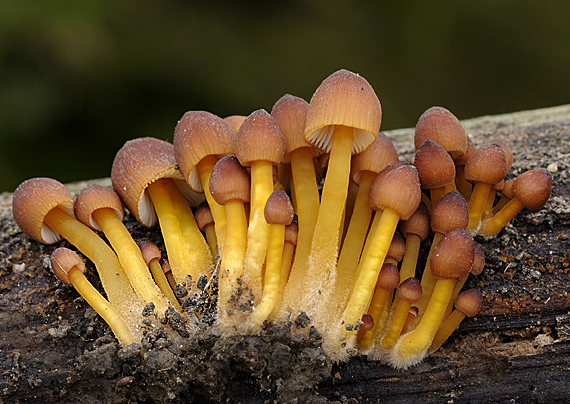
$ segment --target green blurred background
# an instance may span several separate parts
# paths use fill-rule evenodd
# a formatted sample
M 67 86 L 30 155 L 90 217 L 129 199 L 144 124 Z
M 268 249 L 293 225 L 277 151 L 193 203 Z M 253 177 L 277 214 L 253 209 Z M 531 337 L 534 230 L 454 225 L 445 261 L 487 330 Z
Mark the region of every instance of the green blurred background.
M 148 135 L 170 140 L 176 122 L 186 110 L 203 109 L 221 115 L 246 114 L 260 108 L 270 110 L 274 102 L 287 92 L 309 100 L 316 87 L 331 73 L 343 67 L 361 74 L 373 85 L 383 105 L 383 130 L 414 126 L 420 114 L 431 105 L 445 105 L 461 119 L 484 115 L 565 104 L 570 101 L 570 1 L 485 0 L 476 2 L 450 1 L 221 1 L 47 0 L 36 1 L 0 1 L 0 191 L 13 191 L 22 180 L 36 176 L 50 176 L 64 182 L 109 176 L 114 154 L 127 139 Z

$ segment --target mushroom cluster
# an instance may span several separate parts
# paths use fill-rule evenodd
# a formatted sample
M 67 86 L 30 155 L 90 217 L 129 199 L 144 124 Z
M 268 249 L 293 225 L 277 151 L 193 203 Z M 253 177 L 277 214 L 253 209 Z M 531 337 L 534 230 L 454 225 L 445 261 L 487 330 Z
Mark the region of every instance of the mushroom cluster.
M 505 182 L 514 156 L 506 143 L 493 140 L 476 149 L 457 118 L 445 108 L 431 107 L 419 118 L 415 135 L 416 152 L 413 162 L 401 161 L 391 141 L 380 130 L 382 111 L 377 95 L 363 76 L 341 69 L 324 80 L 309 102 L 288 94 L 277 100 L 270 113 L 260 109 L 246 117 L 232 116 L 224 119 L 205 111 L 187 111 L 175 127 L 173 144 L 152 137 L 129 140 L 117 153 L 111 171 L 113 189 L 94 186 L 83 190 L 74 201 L 64 185 L 50 178 L 35 178 L 23 182 L 14 193 L 13 214 L 22 231 L 39 242 L 53 244 L 65 238 L 96 265 L 106 299 L 85 279 L 83 261 L 72 250 L 55 249 L 51 266 L 60 281 L 73 285 L 109 325 L 122 345 L 138 342 L 145 331 L 141 324 L 144 314 L 165 325 L 174 312 L 179 320 L 171 327 L 182 336 L 192 335 L 207 325 L 227 334 L 259 334 L 269 322 L 293 322 L 300 314 L 307 317 L 322 336 L 322 347 L 333 360 L 342 361 L 357 353 L 403 368 L 410 367 L 438 348 L 467 316 L 475 316 L 481 305 L 481 290 L 461 291 L 470 274 L 476 276 L 484 269 L 485 257 L 480 241 L 495 236 L 522 209 L 538 210 L 548 200 L 553 182 L 547 170 L 537 168 Z M 166 255 L 148 241 L 137 245 L 123 224 L 123 206 L 145 227 L 160 226 Z M 208 301 L 217 316 L 213 325 L 196 306 L 199 301 Z M 417 266 L 422 246 L 430 250 L 424 269 Z M 290 333 L 308 332 L 292 326 Z

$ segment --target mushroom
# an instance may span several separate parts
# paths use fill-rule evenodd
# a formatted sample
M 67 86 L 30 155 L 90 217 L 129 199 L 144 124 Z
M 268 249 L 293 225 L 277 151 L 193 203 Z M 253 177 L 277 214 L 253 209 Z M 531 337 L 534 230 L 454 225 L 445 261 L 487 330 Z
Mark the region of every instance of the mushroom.
M 284 294 L 284 291 L 289 279 L 293 258 L 297 244 L 298 236 L 298 226 L 295 218 L 292 223 L 285 226 L 285 241 L 283 249 L 281 271 L 279 288 L 277 302 L 274 309 L 269 318 L 271 319 L 275 318 L 279 314 Z
M 284 191 L 276 190 L 268 198 L 264 211 L 264 215 L 267 222 L 270 226 L 269 240 L 269 244 L 267 252 L 265 268 L 263 294 L 261 300 L 255 308 L 249 321 L 248 330 L 250 333 L 256 331 L 271 313 L 277 304 L 280 285 L 287 280 L 281 277 L 282 260 L 284 249 L 286 226 L 292 223 L 294 215 L 293 207 L 288 196 Z
M 506 205 L 491 218 L 484 222 L 479 232 L 481 236 L 488 238 L 496 236 L 505 225 L 519 212 L 525 207 L 532 211 L 538 210 L 546 203 L 550 196 L 552 185 L 552 177 L 548 170 L 541 168 L 537 168 L 525 172 L 516 178 L 512 185 L 512 192 L 514 196 Z
M 280 163 L 284 156 L 286 147 L 284 138 L 275 120 L 264 110 L 256 110 L 245 119 L 236 135 L 236 156 L 243 167 L 251 167 L 251 185 L 250 212 L 247 239 L 247 248 L 244 267 L 244 277 L 256 300 L 262 293 L 263 265 L 269 241 L 269 224 L 265 221 L 264 214 L 265 205 L 269 196 L 274 190 L 273 186 L 274 182 L 273 167 Z
M 483 213 L 482 220 L 485 220 L 492 216 L 492 211 L 495 198 L 497 191 L 501 191 L 504 185 L 504 181 L 502 180 L 491 187 Z M 489 143 L 497 145 L 502 148 L 505 154 L 506 173 L 508 173 L 512 166 L 513 160 L 513 154 L 511 149 L 506 142 L 500 139 L 497 139 L 490 142 Z
M 443 147 L 433 140 L 427 139 L 419 147 L 416 152 L 413 164 L 417 169 L 421 184 L 422 189 L 429 189 L 431 197 L 431 203 L 434 204 L 438 202 L 440 198 L 448 192 L 455 190 L 455 180 L 456 174 L 454 161 Z
M 209 206 L 207 202 L 201 202 L 197 207 L 195 213 L 195 218 L 198 226 L 200 230 L 204 233 L 209 246 L 213 256 L 218 255 L 217 246 L 217 238 L 214 224 L 215 224 L 213 215 Z M 224 224 L 223 234 L 225 238 L 225 228 L 226 224 Z M 225 217 L 225 210 L 224 213 L 224 220 L 226 220 Z
M 73 200 L 67 188 L 59 182 L 50 178 L 33 178 L 23 182 L 14 192 L 12 206 L 14 219 L 22 231 L 31 238 L 45 244 L 53 244 L 64 238 L 76 247 L 95 264 L 104 290 L 109 300 L 123 316 L 131 331 L 138 336 L 137 326 L 141 316 L 142 304 L 132 288 L 125 273 L 112 249 L 94 232 L 75 218 Z
M 370 196 L 370 203 L 373 210 L 382 210 L 381 214 L 377 213 L 374 220 L 379 222 L 374 232 L 370 232 L 367 238 L 365 252 L 362 256 L 357 270 L 358 276 L 355 280 L 348 303 L 341 317 L 342 325 L 339 330 L 335 330 L 334 338 L 330 338 L 333 345 L 324 347 L 332 356 L 341 357 L 354 345 L 353 331 L 356 324 L 367 309 L 379 271 L 384 261 L 400 218 L 406 220 L 414 213 L 420 202 L 420 185 L 416 168 L 408 164 L 398 165 L 396 167 L 388 166 L 375 178 L 372 184 Z
M 482 295 L 480 290 L 475 288 L 467 290 L 459 294 L 455 302 L 455 309 L 440 326 L 435 335 L 428 351 L 429 353 L 434 352 L 445 342 L 457 327 L 458 327 L 465 317 L 474 317 L 480 310 L 482 302 Z
M 425 140 L 430 139 L 438 143 L 455 159 L 464 154 L 467 149 L 467 137 L 464 129 L 460 121 L 448 110 L 442 107 L 434 106 L 425 111 L 418 120 L 415 130 L 415 135 L 414 140 L 416 151 Z
M 427 238 L 430 234 L 430 220 L 429 213 L 425 204 L 420 203 L 417 209 L 409 219 L 404 221 L 400 221 L 399 225 L 399 229 L 406 241 L 405 252 L 400 269 L 401 281 L 415 276 L 415 271 L 417 264 L 421 242 Z
M 177 311 L 181 312 L 182 308 L 179 303 L 174 293 L 171 285 L 167 277 L 167 272 L 171 272 L 169 265 L 162 266 L 160 261 L 161 259 L 161 253 L 158 247 L 154 244 L 148 241 L 142 241 L 138 246 L 145 262 L 152 274 L 156 283 L 161 291 L 166 296 Z M 169 270 L 165 272 L 164 267 Z
M 339 70 L 325 79 L 317 89 L 311 99 L 306 121 L 305 136 L 310 143 L 330 154 L 327 174 L 324 182 L 317 222 L 312 241 L 304 287 L 290 292 L 294 295 L 284 299 L 292 303 L 292 314 L 300 310 L 305 311 L 312 318 L 319 312 L 321 303 L 327 300 L 327 294 L 331 293 L 334 285 L 343 213 L 345 206 L 349 182 L 350 165 L 351 155 L 364 151 L 376 138 L 381 124 L 381 107 L 378 98 L 369 83 L 362 77 L 346 70 Z M 360 313 L 353 321 L 358 321 L 363 313 Z
M 213 258 L 208 245 L 198 227 L 186 198 L 195 198 L 191 201 L 197 205 L 203 198 L 191 190 L 178 170 L 174 155 L 173 144 L 154 138 L 146 137 L 127 141 L 114 158 L 111 174 L 113 187 L 129 210 L 142 225 L 153 228 L 158 218 L 172 272 L 177 283 L 185 284 L 189 287 L 197 282 L 200 277 L 204 276 L 208 277 L 213 267 Z
M 492 143 L 488 143 L 479 148 L 468 161 L 465 166 L 465 179 L 474 184 L 473 190 L 468 203 L 469 217 L 469 223 L 467 229 L 471 234 L 476 234 L 480 226 L 482 216 L 492 185 L 497 183 L 503 180 L 506 174 L 506 156 L 504 150 L 499 145 Z
M 225 209 L 214 201 L 209 190 L 208 185 L 212 169 L 219 157 L 234 152 L 234 143 L 235 133 L 229 124 L 221 118 L 205 111 L 190 111 L 185 113 L 176 125 L 173 142 L 175 158 L 181 172 L 187 182 L 194 191 L 204 193 L 214 219 L 216 237 L 221 251 L 225 239 L 226 223 Z M 212 254 L 216 255 L 215 249 Z
M 84 275 L 85 269 L 85 265 L 79 256 L 73 251 L 64 247 L 60 247 L 52 252 L 50 259 L 52 269 L 57 278 L 62 282 L 68 285 L 73 285 L 74 287 L 86 301 L 103 319 L 109 326 L 122 346 L 125 346 L 136 342 L 136 336 L 132 333 L 121 315 L 114 306 L 110 303 L 98 292 Z
M 366 352 L 372 347 L 374 340 L 376 334 L 382 330 L 386 317 L 386 307 L 388 307 L 394 291 L 398 286 L 400 279 L 399 271 L 395 265 L 390 263 L 386 263 L 382 266 L 378 275 L 372 299 L 368 308 L 367 314 L 371 316 L 373 320 L 373 327 L 369 330 L 365 332 L 359 332 L 357 335 L 358 348 L 360 352 Z
M 218 204 L 225 206 L 227 221 L 226 239 L 222 253 L 218 279 L 218 320 L 223 327 L 237 327 L 241 319 L 236 309 L 235 304 L 242 290 L 244 267 L 247 245 L 247 222 L 244 202 L 250 201 L 250 178 L 245 168 L 241 166 L 235 156 L 229 155 L 217 161 L 212 172 L 209 185 L 212 195 Z M 243 288 L 249 287 L 243 284 Z
M 295 259 L 291 271 L 290 280 L 287 287 L 300 288 L 306 274 L 307 260 L 310 252 L 311 244 L 320 204 L 314 164 L 314 159 L 321 153 L 305 139 L 304 132 L 307 112 L 310 104 L 303 99 L 292 95 L 286 94 L 277 101 L 272 108 L 271 115 L 275 120 L 285 139 L 287 152 L 283 159 L 289 162 L 292 178 L 291 194 L 298 219 L 298 246 Z M 297 194 L 301 198 L 295 198 Z M 285 311 L 281 314 L 286 315 Z
M 237 133 L 241 125 L 246 118 L 246 116 L 240 115 L 233 115 L 223 118 L 230 126 L 233 129 L 234 133 Z
M 80 192 L 77 196 L 75 203 L 75 213 L 78 220 L 94 230 L 103 232 L 114 249 L 123 268 L 134 290 L 144 304 L 153 303 L 161 317 L 170 305 L 168 300 L 155 283 L 143 258 L 139 248 L 128 231 L 123 224 L 124 214 L 122 203 L 117 193 L 109 188 L 98 185 L 91 185 Z
M 456 282 L 468 274 L 474 258 L 474 241 L 470 233 L 463 229 L 456 229 L 449 232 L 435 248 L 431 258 L 431 269 L 433 274 L 437 279 L 435 287 L 425 312 L 416 328 L 412 331 L 402 336 L 394 346 L 390 354 L 390 363 L 397 368 L 406 368 L 419 362 L 425 357 L 436 333 L 441 323 Z
M 398 302 L 390 327 L 382 340 L 382 344 L 384 348 L 390 348 L 396 343 L 403 329 L 408 316 L 411 305 L 417 302 L 421 298 L 422 292 L 421 282 L 417 279 L 412 277 L 402 281 L 398 287 L 397 292 Z
M 465 165 L 469 159 L 475 152 L 476 148 L 472 141 L 468 136 L 467 141 L 467 148 L 464 154 L 454 159 L 455 166 L 456 170 L 456 177 L 455 181 L 457 189 L 465 199 L 465 200 L 469 200 L 471 195 L 472 189 L 472 184 L 468 182 L 465 178 Z
M 503 187 L 499 192 L 501 193 L 501 197 L 495 206 L 493 207 L 491 216 L 495 215 L 499 211 L 515 196 L 512 192 L 512 184 L 516 178 L 511 178 L 511 179 L 503 181 Z

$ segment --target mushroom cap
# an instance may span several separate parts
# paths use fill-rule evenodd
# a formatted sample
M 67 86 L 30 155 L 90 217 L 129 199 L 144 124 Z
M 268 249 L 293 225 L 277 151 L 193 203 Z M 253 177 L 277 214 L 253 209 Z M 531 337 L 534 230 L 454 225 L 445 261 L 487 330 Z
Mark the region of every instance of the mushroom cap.
M 211 175 L 209 185 L 210 191 L 215 201 L 221 205 L 225 205 L 228 201 L 236 199 L 246 202 L 250 201 L 250 196 L 251 180 L 245 168 L 241 166 L 237 158 L 231 154 L 218 161 L 215 165 Z
M 405 254 L 406 246 L 405 241 L 403 237 L 397 230 L 394 234 L 386 256 L 394 259 L 398 262 L 400 262 Z
M 161 253 L 158 247 L 153 243 L 149 241 L 143 241 L 138 244 L 140 250 L 143 258 L 145 262 L 148 266 L 153 259 L 156 259 L 160 261 L 161 257 Z
M 214 224 L 214 219 L 211 211 L 209 206 L 206 202 L 202 202 L 196 209 L 194 216 L 198 226 L 201 231 L 204 231 L 204 229 L 207 225 Z
M 512 150 L 508 144 L 504 140 L 500 139 L 494 139 L 488 143 L 497 145 L 502 148 L 505 154 L 506 160 L 506 169 L 507 173 L 508 173 L 512 166 L 513 162 L 513 155 Z
M 328 153 L 331 148 L 334 125 L 341 125 L 353 128 L 354 135 L 353 139 L 352 154 L 358 154 L 375 141 L 380 128 L 382 113 L 380 102 L 371 85 L 362 77 L 355 73 L 342 69 L 332 74 L 325 79 L 317 89 L 311 99 L 306 121 L 305 132 L 306 139 L 316 147 Z
M 286 145 L 285 140 L 274 118 L 264 110 L 260 109 L 252 113 L 245 119 L 236 135 L 235 152 L 242 166 L 246 167 L 250 166 L 252 161 L 269 161 L 276 165 L 282 161 L 286 150 Z
M 467 227 L 469 220 L 468 204 L 463 197 L 458 191 L 453 191 L 446 194 L 433 206 L 430 219 L 431 223 L 431 228 L 434 233 L 445 234 L 454 229 L 460 228 L 465 229 Z
M 17 224 L 26 235 L 35 240 L 45 244 L 54 244 L 62 239 L 61 235 L 56 231 L 44 223 L 45 216 L 54 208 L 59 207 L 72 216 L 74 216 L 73 198 L 65 186 L 56 180 L 49 178 L 39 177 L 26 180 L 18 186 L 13 195 L 12 208 L 14 218 Z
M 482 303 L 482 295 L 480 289 L 474 288 L 462 292 L 458 295 L 456 299 L 454 304 L 456 308 L 462 312 L 468 317 L 472 317 L 476 315 L 480 310 Z
M 421 184 L 422 189 L 440 188 L 453 183 L 455 180 L 456 173 L 454 161 L 443 147 L 433 140 L 427 139 L 420 146 L 416 152 L 413 165 L 417 168 Z
M 71 285 L 68 275 L 70 270 L 74 267 L 77 267 L 83 274 L 85 271 L 85 265 L 81 258 L 73 251 L 64 247 L 60 247 L 52 252 L 50 259 L 51 267 L 56 277 L 62 282 L 68 285 Z
M 288 242 L 296 246 L 297 245 L 298 229 L 298 224 L 296 219 L 294 219 L 290 224 L 285 226 L 285 242 Z
M 102 208 L 109 208 L 113 210 L 121 222 L 124 218 L 124 213 L 122 201 L 117 193 L 112 189 L 95 184 L 84 189 L 77 195 L 75 203 L 75 212 L 77 219 L 94 230 L 99 231 L 103 231 L 99 225 L 95 220 L 92 215 L 95 210 Z
M 485 253 L 483 248 L 481 244 L 475 242 L 475 245 L 474 258 L 472 266 L 470 270 L 470 273 L 475 276 L 476 276 L 480 275 L 484 268 L 485 264 Z
M 267 201 L 264 210 L 265 219 L 268 224 L 287 225 L 292 223 L 294 216 L 294 211 L 293 206 L 289 197 L 283 190 L 276 190 L 272 192 Z
M 544 168 L 536 168 L 525 172 L 518 176 L 514 181 L 512 185 L 512 191 L 515 197 L 528 209 L 532 211 L 538 210 L 546 203 L 550 196 L 552 185 L 552 177 L 548 170 Z
M 467 162 L 465 166 L 465 179 L 471 183 L 480 182 L 490 184 L 494 184 L 503 180 L 507 173 L 506 156 L 503 148 L 496 144 L 492 143 L 487 143 L 477 150 Z
M 358 184 L 362 175 L 362 171 L 371 171 L 375 173 L 378 173 L 391 164 L 398 162 L 399 158 L 396 150 L 392 142 L 384 133 L 380 132 L 376 140 L 362 152 L 354 156 L 351 161 L 351 170 L 352 180 Z
M 149 137 L 128 140 L 115 156 L 112 167 L 111 176 L 113 188 L 119 195 L 126 206 L 139 222 L 148 228 L 157 224 L 157 217 L 150 197 L 146 191 L 148 185 L 161 178 L 172 178 L 190 204 L 195 206 L 204 200 L 203 196 L 192 191 L 185 181 L 176 164 L 173 145 L 165 141 Z
M 192 189 L 197 192 L 202 192 L 204 191 L 196 165 L 205 157 L 210 155 L 219 156 L 223 156 L 227 154 L 234 153 L 234 147 L 235 133 L 229 124 L 221 118 L 215 115 L 205 111 L 187 111 L 178 122 L 175 128 L 173 141 L 175 158 L 179 166 L 180 171 Z
M 246 116 L 240 115 L 233 115 L 223 118 L 230 126 L 233 129 L 234 133 L 237 133 L 241 125 L 246 118 Z
M 514 194 L 512 191 L 512 186 L 516 178 L 512 178 L 508 180 L 504 180 L 502 189 L 500 191 L 501 194 L 507 198 L 511 199 L 514 198 Z
M 416 126 L 414 140 L 416 151 L 424 141 L 428 139 L 434 140 L 438 143 L 454 158 L 463 155 L 467 149 L 467 136 L 463 127 L 459 120 L 448 110 L 442 107 L 435 106 L 426 110 L 420 117 Z
M 400 215 L 400 220 L 407 220 L 415 212 L 421 200 L 421 194 L 420 183 L 416 168 L 408 164 L 402 164 L 396 163 L 387 167 L 376 176 L 371 185 L 370 200 L 370 205 L 373 210 L 381 210 L 387 206 L 397 211 Z
M 422 288 L 421 283 L 417 278 L 411 277 L 403 281 L 399 286 L 397 292 L 398 297 L 402 300 L 408 301 L 412 304 L 420 300 L 422 293 Z
M 303 99 L 289 94 L 285 94 L 274 105 L 271 111 L 271 115 L 275 120 L 283 135 L 285 140 L 287 153 L 302 147 L 309 147 L 313 152 L 313 156 L 316 157 L 321 153 L 305 139 L 304 131 L 307 113 L 309 107 L 309 103 Z M 286 162 L 286 155 L 284 162 Z
M 455 279 L 462 279 L 468 275 L 474 259 L 475 244 L 473 238 L 470 233 L 463 229 L 454 229 L 447 233 L 439 243 L 434 247 L 431 257 L 431 267 L 432 273 L 436 278 Z
M 400 275 L 397 267 L 393 264 L 389 263 L 384 263 L 379 273 L 376 284 L 379 287 L 383 289 L 392 290 L 397 288 L 400 282 Z
M 456 167 L 459 166 L 465 166 L 465 165 L 471 156 L 476 152 L 476 148 L 472 140 L 468 137 L 467 138 L 467 148 L 464 154 L 455 158 L 454 159 L 454 160 Z
M 430 216 L 429 211 L 426 205 L 421 201 L 418 207 L 412 216 L 406 220 L 400 221 L 399 225 L 399 229 L 403 236 L 407 238 L 407 234 L 415 234 L 419 236 L 423 242 L 431 233 L 430 224 Z
M 373 329 L 374 325 L 374 320 L 371 314 L 364 314 L 361 319 L 362 324 L 360 326 L 359 330 L 362 331 L 369 331 Z

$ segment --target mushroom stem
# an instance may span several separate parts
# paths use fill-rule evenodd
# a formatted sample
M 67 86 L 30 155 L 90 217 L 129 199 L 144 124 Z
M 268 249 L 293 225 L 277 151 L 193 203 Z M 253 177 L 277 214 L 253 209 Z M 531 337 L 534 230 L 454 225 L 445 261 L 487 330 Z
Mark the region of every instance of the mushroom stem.
M 95 264 L 101 280 L 102 285 L 111 304 L 116 307 L 128 323 L 129 329 L 137 335 L 136 329 L 140 318 L 139 309 L 141 305 L 139 299 L 132 288 L 125 273 L 112 249 L 98 236 L 90 229 L 57 206 L 45 216 L 45 223 L 55 230 L 77 248 Z
M 467 229 L 472 234 L 477 232 L 480 226 L 481 222 L 482 215 L 486 205 L 488 196 L 492 188 L 492 184 L 488 183 L 480 182 L 476 182 L 473 189 L 468 205 L 469 215 L 469 223 Z
M 210 192 L 209 185 L 209 181 L 213 168 L 217 161 L 216 157 L 212 155 L 208 155 L 198 162 L 197 167 L 201 182 L 204 189 L 204 193 L 214 219 L 215 237 L 209 236 L 208 241 L 213 240 L 217 240 L 218 249 L 218 253 L 221 253 L 225 239 L 227 221 L 225 209 L 215 201 Z M 212 254 L 216 255 L 216 250 L 214 247 Z
M 451 313 L 447 318 L 441 325 L 437 331 L 429 348 L 429 353 L 434 352 L 441 347 L 441 346 L 449 337 L 453 332 L 461 323 L 465 319 L 466 315 L 459 310 L 455 309 Z
M 177 283 L 190 282 L 195 282 L 202 276 L 207 276 L 213 265 L 211 253 L 208 246 L 197 225 L 191 210 L 184 197 L 172 179 L 162 178 L 146 187 L 153 202 L 160 224 L 173 274 Z
M 483 223 L 479 232 L 483 237 L 488 238 L 496 236 L 500 232 L 504 226 L 512 220 L 524 207 L 524 206 L 517 198 L 513 198 L 500 210 L 491 218 Z
M 422 295 L 416 306 L 419 310 L 417 320 L 421 318 L 425 312 L 430 300 L 430 298 L 434 290 L 437 280 L 432 273 L 431 268 L 431 259 L 433 252 L 435 248 L 443 238 L 445 236 L 441 233 L 437 232 L 434 235 L 433 239 L 428 256 L 424 269 L 422 276 L 421 282 L 422 290 Z
M 104 233 L 115 251 L 122 266 L 133 288 L 144 304 L 152 302 L 162 317 L 166 309 L 170 306 L 168 301 L 162 293 L 155 283 L 141 254 L 139 248 L 126 228 L 113 209 L 109 208 L 99 208 L 92 212 L 93 217 Z
M 412 233 L 408 233 L 406 236 L 406 247 L 404 257 L 403 257 L 400 269 L 400 283 L 407 279 L 415 276 L 415 274 L 421 243 L 421 237 L 416 234 Z
M 264 215 L 264 210 L 267 200 L 273 191 L 273 162 L 264 160 L 251 161 L 251 192 L 249 225 L 247 233 L 247 247 L 244 268 L 244 275 L 247 281 L 248 286 L 253 292 L 256 299 L 260 297 L 262 293 L 263 265 L 267 251 L 269 240 L 269 225 L 266 221 Z
M 69 271 L 68 276 L 70 282 L 91 307 L 98 313 L 109 326 L 122 346 L 126 346 L 137 341 L 116 308 L 100 294 L 87 279 L 83 273 L 75 266 Z
M 395 312 L 394 316 L 387 333 L 382 340 L 382 344 L 384 348 L 389 348 L 393 346 L 397 341 L 400 336 L 402 330 L 408 317 L 409 310 L 411 306 L 411 302 L 407 300 L 399 299 Z
M 456 185 L 457 189 L 465 199 L 465 200 L 469 200 L 471 195 L 472 189 L 472 184 L 468 182 L 465 178 L 465 165 L 456 166 Z
M 373 328 L 363 334 L 358 333 L 357 337 L 360 336 L 360 340 L 358 341 L 358 347 L 359 351 L 364 352 L 368 351 L 372 347 L 377 333 L 383 331 L 385 316 L 383 315 L 388 302 L 390 302 L 393 295 L 393 290 L 384 289 L 380 287 L 376 287 L 376 288 L 368 309 L 368 313 L 374 320 Z

